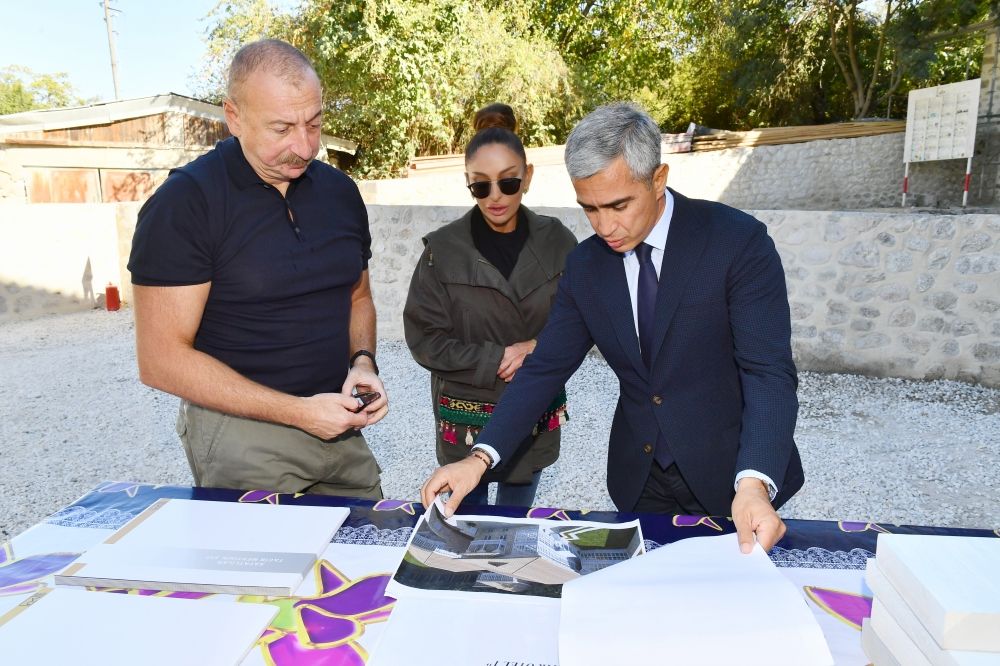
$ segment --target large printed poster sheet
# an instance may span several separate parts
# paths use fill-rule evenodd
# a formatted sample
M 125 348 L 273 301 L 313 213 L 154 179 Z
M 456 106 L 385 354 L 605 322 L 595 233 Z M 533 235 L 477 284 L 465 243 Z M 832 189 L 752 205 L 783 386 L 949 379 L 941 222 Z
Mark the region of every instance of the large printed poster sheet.
M 559 599 L 564 583 L 644 553 L 642 533 L 639 521 L 617 524 L 580 521 L 554 521 L 528 518 L 503 518 L 470 515 L 446 518 L 439 498 L 421 518 L 414 529 L 403 558 L 387 588 L 389 594 L 398 598 L 425 596 L 462 598 L 472 594 Z
M 397 598 L 391 622 L 384 630 L 367 666 L 437 666 L 441 664 L 467 664 L 559 666 L 558 638 L 560 602 L 565 585 L 620 562 L 630 560 L 646 552 L 639 522 L 616 523 L 468 515 L 446 518 L 439 498 L 417 522 L 400 563 L 387 586 L 387 594 Z M 445 629 L 447 639 L 436 642 L 434 650 L 413 649 Z
M 904 149 L 904 163 L 921 162 L 972 157 L 975 146 L 975 138 L 981 80 L 977 79 L 918 90 L 909 91 L 908 107 Z

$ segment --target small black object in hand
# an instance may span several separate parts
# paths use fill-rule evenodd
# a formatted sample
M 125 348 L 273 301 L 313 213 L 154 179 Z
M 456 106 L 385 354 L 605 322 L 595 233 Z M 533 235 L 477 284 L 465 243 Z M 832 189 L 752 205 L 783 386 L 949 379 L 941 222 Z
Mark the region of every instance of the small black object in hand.
M 376 391 L 367 391 L 365 392 L 352 394 L 358 403 L 358 407 L 354 411 L 356 413 L 361 411 L 368 405 L 381 397 L 381 393 Z

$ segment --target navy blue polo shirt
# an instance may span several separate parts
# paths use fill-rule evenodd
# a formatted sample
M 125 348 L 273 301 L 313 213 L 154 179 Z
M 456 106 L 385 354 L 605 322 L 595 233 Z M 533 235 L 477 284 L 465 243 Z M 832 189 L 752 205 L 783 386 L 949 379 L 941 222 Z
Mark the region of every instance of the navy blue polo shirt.
M 129 262 L 133 285 L 179 286 L 212 283 L 193 347 L 218 359 L 246 377 L 274 389 L 299 396 L 340 391 L 348 370 L 350 349 L 349 332 L 352 287 L 357 283 L 371 256 L 367 212 L 355 182 L 330 165 L 313 161 L 302 176 L 290 183 L 285 196 L 262 180 L 246 161 L 237 138 L 220 141 L 214 149 L 185 166 L 174 170 L 140 210 Z

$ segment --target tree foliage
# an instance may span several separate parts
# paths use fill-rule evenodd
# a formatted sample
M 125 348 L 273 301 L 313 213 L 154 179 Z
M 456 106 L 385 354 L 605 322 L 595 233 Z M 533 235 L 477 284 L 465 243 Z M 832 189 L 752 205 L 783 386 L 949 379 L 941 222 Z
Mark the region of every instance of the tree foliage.
M 558 52 L 542 39 L 509 31 L 502 11 L 457 0 L 427 0 L 419 3 L 402 0 L 369 0 L 365 2 L 311 2 L 304 7 L 302 17 L 289 37 L 312 59 L 325 88 L 328 130 L 359 142 L 363 151 L 359 172 L 374 176 L 394 175 L 415 154 L 460 152 L 470 135 L 469 122 L 476 108 L 500 99 L 517 109 L 523 139 L 536 144 L 554 141 L 553 123 L 563 107 L 570 89 L 567 69 Z
M 976 77 L 982 52 L 982 27 L 996 12 L 996 0 L 720 0 L 708 3 L 697 0 L 306 0 L 289 15 L 274 11 L 266 0 L 221 1 L 210 18 L 203 96 L 221 99 L 226 65 L 240 44 L 265 36 L 284 38 L 302 49 L 315 64 L 325 89 L 325 130 L 360 143 L 356 173 L 371 177 L 396 176 L 414 155 L 461 151 L 470 134 L 469 122 L 476 108 L 497 100 L 513 105 L 521 121 L 520 133 L 528 146 L 563 141 L 577 119 L 599 104 L 618 99 L 638 100 L 667 131 L 682 131 L 690 121 L 726 129 L 829 122 L 905 111 L 905 95 L 910 89 Z
M 275 10 L 267 0 L 234 0 L 218 2 L 205 19 L 210 25 L 206 35 L 206 49 L 203 59 L 202 72 L 192 80 L 193 88 L 201 98 L 214 103 L 221 103 L 225 96 L 228 65 L 241 45 L 263 38 L 286 38 L 290 30 L 290 22 L 293 17 Z
M 975 52 L 969 37 L 953 28 L 985 20 L 995 8 L 994 3 L 981 0 L 885 0 L 872 8 L 859 0 L 817 0 L 812 9 L 828 29 L 830 51 L 836 62 L 851 99 L 853 119 L 867 116 L 878 101 L 887 99 L 908 80 L 925 81 L 933 68 L 942 73 L 949 68 L 941 56 L 949 49 L 941 43 L 959 41 L 970 56 Z
M 76 94 L 65 73 L 46 74 L 34 72 L 25 67 L 15 65 L 0 69 L 0 115 L 15 113 L 31 110 L 76 105 L 85 103 Z
M 663 80 L 672 68 L 671 47 L 674 36 L 672 16 L 676 3 L 669 0 L 536 0 L 493 0 L 494 7 L 511 7 L 521 21 L 515 28 L 543 36 L 562 54 L 571 68 L 579 93 L 592 105 L 631 97 L 649 80 Z
M 671 93 L 658 110 L 664 127 L 680 129 L 690 120 L 724 129 L 746 129 L 759 126 L 832 122 L 905 111 L 905 101 L 892 106 L 893 97 L 903 101 L 909 89 L 968 79 L 979 72 L 984 32 L 968 28 L 996 15 L 993 0 L 889 0 L 881 2 L 850 0 L 794 0 L 782 3 L 764 0 L 721 0 L 715 3 L 692 3 L 674 15 L 685 45 L 676 53 L 673 74 L 660 86 Z

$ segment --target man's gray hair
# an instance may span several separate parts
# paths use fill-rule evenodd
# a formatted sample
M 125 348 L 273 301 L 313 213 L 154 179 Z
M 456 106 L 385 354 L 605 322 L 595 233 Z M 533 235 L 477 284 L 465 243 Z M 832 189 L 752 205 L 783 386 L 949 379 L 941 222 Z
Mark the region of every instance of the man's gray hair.
M 307 57 L 295 47 L 283 41 L 275 39 L 264 39 L 249 43 L 240 48 L 234 57 L 228 71 L 227 97 L 237 103 L 243 85 L 250 75 L 259 70 L 263 70 L 297 86 L 310 74 L 315 77 L 315 71 Z
M 622 157 L 634 180 L 651 184 L 654 173 L 661 163 L 661 136 L 659 128 L 655 121 L 637 105 L 620 102 L 598 107 L 579 122 L 569 135 L 565 150 L 565 164 L 571 180 L 578 180 L 590 177 L 604 170 L 618 157 Z

